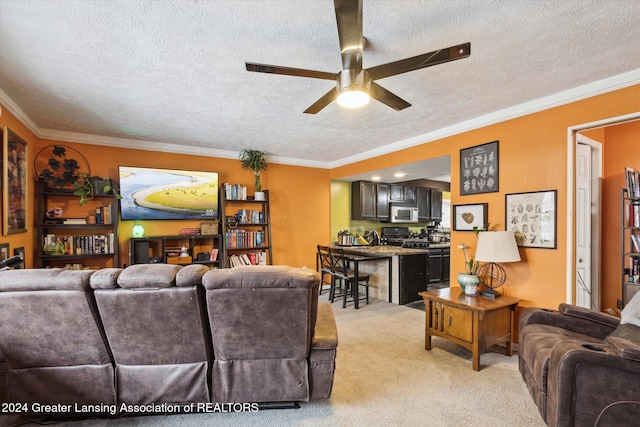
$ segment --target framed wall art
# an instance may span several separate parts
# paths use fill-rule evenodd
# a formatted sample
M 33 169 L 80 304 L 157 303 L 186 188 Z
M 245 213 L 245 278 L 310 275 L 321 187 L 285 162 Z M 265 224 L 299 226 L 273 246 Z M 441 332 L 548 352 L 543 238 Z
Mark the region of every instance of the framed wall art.
M 498 192 L 499 178 L 498 148 L 498 141 L 494 141 L 489 143 L 460 150 L 460 195 L 466 195 L 483 193 Z
M 10 244 L 8 243 L 0 243 L 0 261 L 2 261 L 7 260 L 10 256 L 9 257 Z
M 557 190 L 506 194 L 505 206 L 506 212 L 505 221 L 506 229 L 514 232 L 518 246 L 524 247 L 556 249 L 557 241 Z
M 5 127 L 4 131 L 3 152 L 3 232 L 5 235 L 24 232 L 27 231 L 26 223 L 27 207 L 27 143 L 10 129 Z
M 486 223 L 487 219 L 488 203 L 482 203 L 478 204 L 453 205 L 453 231 L 473 231 L 475 227 L 482 229 Z

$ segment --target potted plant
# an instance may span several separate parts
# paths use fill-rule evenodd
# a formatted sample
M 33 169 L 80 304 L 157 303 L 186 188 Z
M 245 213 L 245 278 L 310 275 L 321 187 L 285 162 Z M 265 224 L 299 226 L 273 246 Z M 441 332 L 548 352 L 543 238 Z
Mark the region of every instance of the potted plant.
M 463 272 L 458 273 L 458 283 L 466 294 L 476 294 L 477 288 L 480 282 L 480 279 L 478 273 L 479 261 L 475 260 L 473 256 L 468 253 L 466 244 L 462 243 L 457 247 L 463 250 L 465 267 Z
M 264 195 L 261 184 L 260 177 L 261 172 L 267 169 L 267 162 L 265 153 L 261 151 L 250 149 L 243 149 L 240 153 L 239 159 L 241 160 L 242 168 L 253 171 L 255 178 L 255 191 L 254 200 L 264 200 Z
M 78 203 L 82 206 L 85 205 L 87 201 L 92 199 L 97 194 L 109 194 L 113 192 L 121 200 L 121 195 L 117 193 L 117 192 L 113 186 L 109 177 L 90 176 L 86 173 L 79 173 L 77 179 L 74 183 L 74 192 L 73 194 L 80 197 L 80 202 Z

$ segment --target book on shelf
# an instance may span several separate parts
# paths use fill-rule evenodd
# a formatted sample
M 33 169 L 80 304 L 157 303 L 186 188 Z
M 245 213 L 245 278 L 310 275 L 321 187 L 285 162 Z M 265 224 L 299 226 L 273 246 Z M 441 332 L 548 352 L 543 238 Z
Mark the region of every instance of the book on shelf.
M 637 171 L 630 167 L 625 167 L 625 177 L 628 197 L 635 198 L 640 198 L 640 177 L 638 171 Z
M 68 225 L 72 225 L 87 224 L 87 222 L 86 218 L 64 218 L 62 221 L 63 224 Z
M 218 252 L 220 251 L 216 248 L 213 248 L 211 251 L 210 256 L 210 260 L 212 261 L 216 261 L 218 257 Z
M 630 237 L 630 239 L 633 244 L 633 246 L 634 252 L 639 253 L 640 253 L 640 234 L 631 234 Z
M 232 255 L 228 257 L 229 262 L 229 266 L 233 267 L 237 266 L 248 265 L 266 265 L 266 252 L 251 252 L 244 254 Z
M 240 184 L 235 184 L 223 183 L 222 186 L 225 195 L 225 199 L 230 200 L 247 200 L 247 188 Z

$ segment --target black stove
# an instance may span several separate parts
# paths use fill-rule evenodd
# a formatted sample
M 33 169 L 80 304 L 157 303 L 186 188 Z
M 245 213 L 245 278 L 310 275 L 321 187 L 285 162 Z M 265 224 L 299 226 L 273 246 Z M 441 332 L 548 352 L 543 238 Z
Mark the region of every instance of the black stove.
M 381 238 L 389 245 L 400 246 L 404 248 L 429 248 L 429 239 L 425 237 L 411 236 L 411 233 L 408 227 L 382 227 L 381 232 L 382 230 Z

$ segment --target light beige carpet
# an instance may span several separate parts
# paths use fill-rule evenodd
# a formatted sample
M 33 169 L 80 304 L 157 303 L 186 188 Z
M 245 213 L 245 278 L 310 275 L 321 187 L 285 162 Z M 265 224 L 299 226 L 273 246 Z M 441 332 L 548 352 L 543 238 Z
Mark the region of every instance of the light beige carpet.
M 100 419 L 61 423 L 57 425 L 88 426 L 286 426 L 484 426 L 490 425 L 545 426 L 517 370 L 517 356 L 509 357 L 496 353 L 487 353 L 481 356 L 481 371 L 475 372 L 471 369 L 471 352 L 443 339 L 433 338 L 433 350 L 424 350 L 424 311 L 374 300 L 356 310 L 350 305 L 344 310 L 339 302 L 334 303 L 339 336 L 337 364 L 333 393 L 329 400 L 302 404 L 300 409 L 265 410 L 254 413 L 226 413 L 132 417 L 108 420 Z M 320 298 L 326 301 L 326 293 Z

